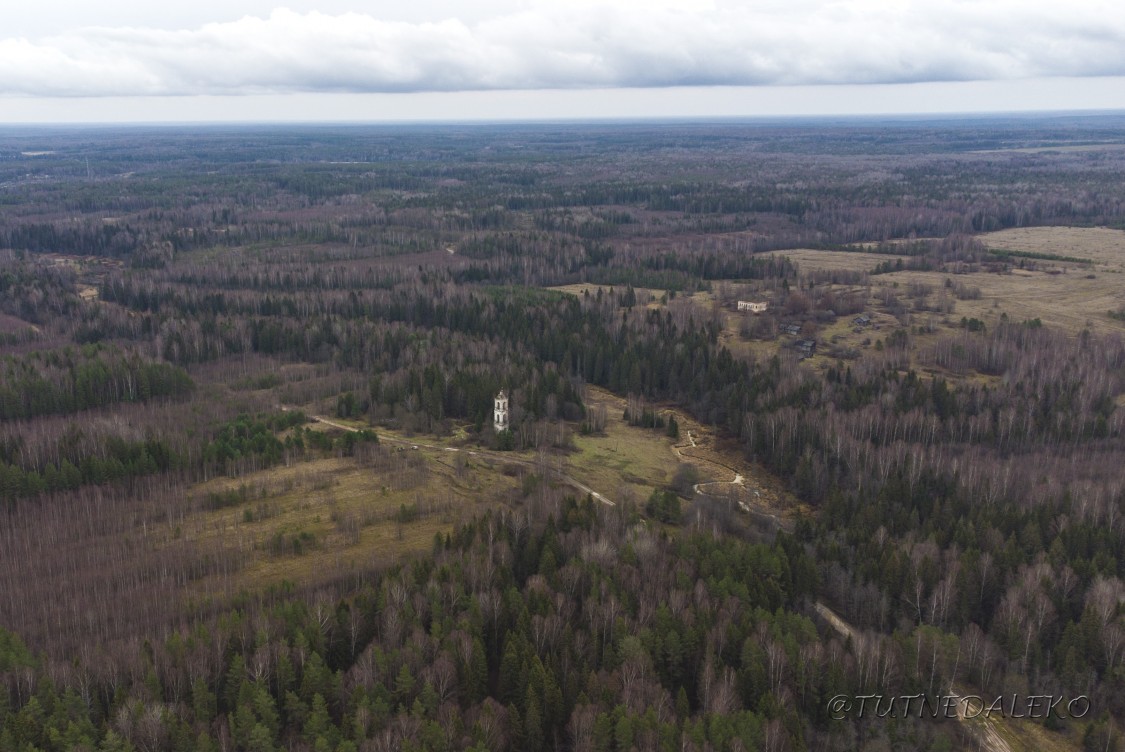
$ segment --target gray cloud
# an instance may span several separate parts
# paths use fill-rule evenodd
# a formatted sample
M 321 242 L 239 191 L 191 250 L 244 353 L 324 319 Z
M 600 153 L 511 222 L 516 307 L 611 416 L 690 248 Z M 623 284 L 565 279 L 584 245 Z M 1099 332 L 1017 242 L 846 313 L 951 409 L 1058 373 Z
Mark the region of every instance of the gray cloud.
M 949 3 L 791 0 L 787 2 L 594 2 L 535 2 L 475 21 L 388 21 L 363 13 L 327 14 L 284 10 L 185 30 L 91 26 L 43 38 L 0 38 L 0 94 L 32 96 L 255 94 L 294 92 L 397 92 L 688 86 L 850 84 L 989 80 L 1060 76 L 1125 75 L 1125 16 L 1115 2 L 1040 3 L 1009 0 Z

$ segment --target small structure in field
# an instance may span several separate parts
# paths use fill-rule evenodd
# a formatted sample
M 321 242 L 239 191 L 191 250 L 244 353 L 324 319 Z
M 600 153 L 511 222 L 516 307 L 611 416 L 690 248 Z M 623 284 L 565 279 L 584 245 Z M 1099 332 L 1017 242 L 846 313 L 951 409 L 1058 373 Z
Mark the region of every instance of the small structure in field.
M 796 342 L 795 345 L 802 358 L 803 359 L 812 357 L 815 353 L 816 347 L 816 341 L 812 339 L 803 339 Z
M 494 429 L 496 433 L 500 433 L 509 429 L 509 414 L 508 397 L 503 389 L 494 397 Z
M 853 321 L 854 324 L 859 327 L 863 327 L 867 326 L 871 324 L 871 319 L 869 315 L 864 313 L 854 318 Z
M 737 302 L 737 310 L 741 312 L 745 311 L 757 314 L 765 312 L 768 308 L 768 301 L 762 301 L 758 302 L 750 301 L 743 301 L 741 300 Z

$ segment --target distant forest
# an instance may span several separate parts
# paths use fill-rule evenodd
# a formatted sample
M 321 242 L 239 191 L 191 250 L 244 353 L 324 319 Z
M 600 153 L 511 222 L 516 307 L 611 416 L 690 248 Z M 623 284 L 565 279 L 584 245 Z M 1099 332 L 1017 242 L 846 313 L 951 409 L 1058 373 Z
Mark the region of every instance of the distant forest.
M 732 349 L 721 307 L 724 284 L 758 290 L 799 330 L 863 312 L 858 295 L 877 275 L 905 268 L 947 272 L 950 300 L 981 295 L 955 278 L 960 269 L 1007 271 L 1036 257 L 986 250 L 976 233 L 1040 225 L 1125 228 L 1125 117 L 1101 115 L 892 121 L 426 126 L 0 129 L 0 750 L 33 751 L 706 750 L 977 749 L 971 725 L 925 718 L 830 717 L 830 697 L 868 693 L 1088 696 L 1092 712 L 1080 720 L 1052 716 L 1034 722 L 1074 749 L 1125 751 L 1125 330 L 1066 332 L 1029 319 L 990 326 L 966 318 L 959 332 L 915 348 L 924 321 L 890 294 L 898 324 L 860 357 L 840 351 L 819 371 L 788 351 L 762 358 Z M 423 551 L 266 583 L 246 577 L 247 555 L 232 537 L 192 541 L 188 521 L 238 507 L 249 521 L 270 511 L 248 488 L 199 494 L 198 484 L 324 458 L 363 462 L 390 477 L 417 472 L 410 455 L 379 442 L 380 430 L 468 440 L 483 448 L 547 457 L 573 450 L 566 431 L 599 431 L 590 385 L 648 404 L 675 405 L 728 440 L 744 460 L 776 476 L 804 510 L 792 527 L 770 530 L 725 505 L 675 491 L 609 507 L 566 487 L 510 499 L 449 523 Z M 810 272 L 780 252 L 797 248 L 899 254 L 868 272 Z M 512 434 L 491 432 L 491 395 L 512 389 Z M 271 540 L 269 554 L 290 563 L 316 541 L 296 535 Z M 312 411 L 364 427 L 356 432 L 314 430 Z M 830 606 L 854 631 L 845 637 L 816 606 Z

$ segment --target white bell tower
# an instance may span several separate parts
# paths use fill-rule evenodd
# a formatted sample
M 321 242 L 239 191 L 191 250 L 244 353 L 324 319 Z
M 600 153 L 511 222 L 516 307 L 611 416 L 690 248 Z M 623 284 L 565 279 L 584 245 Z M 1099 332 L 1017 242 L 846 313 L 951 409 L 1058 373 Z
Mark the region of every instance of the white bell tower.
M 509 429 L 509 416 L 508 397 L 505 391 L 501 390 L 494 399 L 494 417 L 493 415 L 494 430 L 498 433 Z

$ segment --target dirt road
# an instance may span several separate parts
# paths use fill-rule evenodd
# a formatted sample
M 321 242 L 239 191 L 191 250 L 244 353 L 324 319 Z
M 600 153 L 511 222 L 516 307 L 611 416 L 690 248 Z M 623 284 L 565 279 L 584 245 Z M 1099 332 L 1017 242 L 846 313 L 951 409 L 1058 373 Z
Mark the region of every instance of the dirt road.
M 1011 747 L 1000 734 L 996 727 L 996 722 L 983 716 L 975 705 L 970 708 L 970 701 L 966 700 L 964 694 L 954 687 L 947 689 L 949 695 L 958 697 L 956 711 L 958 719 L 969 731 L 977 741 L 977 748 L 986 752 L 1012 752 Z M 856 640 L 857 631 L 824 603 L 817 601 L 814 606 L 817 613 L 839 634 L 846 639 Z M 972 717 L 967 717 L 970 712 L 974 713 Z
M 416 449 L 424 448 L 429 450 L 449 452 L 488 458 L 494 460 L 545 470 L 553 475 L 559 480 L 589 495 L 595 500 L 609 506 L 615 506 L 614 502 L 604 495 L 566 474 L 550 468 L 545 468 L 539 463 L 512 455 L 511 453 L 482 449 L 475 450 L 437 445 L 394 437 L 381 433 L 378 441 Z M 360 429 L 319 416 L 309 415 L 310 419 L 328 426 L 357 433 Z M 285 406 L 281 410 L 289 410 Z

